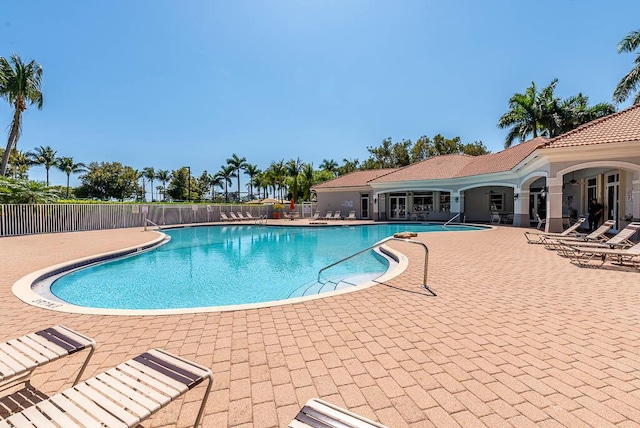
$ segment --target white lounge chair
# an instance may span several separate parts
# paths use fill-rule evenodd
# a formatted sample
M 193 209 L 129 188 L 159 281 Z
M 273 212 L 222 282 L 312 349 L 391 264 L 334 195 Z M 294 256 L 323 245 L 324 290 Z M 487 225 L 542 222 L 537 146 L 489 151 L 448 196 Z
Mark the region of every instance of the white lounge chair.
M 490 223 L 493 224 L 499 224 L 501 220 L 500 214 L 497 212 L 494 211 L 490 212 Z
M 591 247 L 576 247 L 568 246 L 566 254 L 571 258 L 572 262 L 576 263 L 581 266 L 589 266 L 600 267 L 608 261 L 621 264 L 621 265 L 628 264 L 640 269 L 640 242 L 631 247 L 626 249 L 599 248 Z M 590 263 L 595 262 L 595 264 Z
M 236 213 L 239 220 L 249 220 L 249 218 L 244 218 L 246 217 L 242 214 L 243 213 L 239 211 Z
M 57 325 L 0 344 L 0 390 L 6 389 L 13 386 L 26 379 L 36 368 L 65 356 L 70 355 L 88 348 L 89 352 L 75 380 L 74 385 L 79 381 L 89 361 L 95 350 L 95 341 L 92 339 L 62 325 Z
M 316 398 L 309 400 L 296 416 L 294 420 L 289 424 L 289 428 L 307 428 L 311 427 L 318 428 L 330 428 L 334 427 L 339 428 L 388 428 L 383 425 L 322 400 Z
M 336 211 L 331 219 L 332 220 L 341 220 L 342 218 L 341 211 Z
M 4 420 L 0 420 L 0 428 L 41 427 L 133 427 L 175 399 L 207 379 L 209 382 L 193 427 L 198 426 L 203 414 L 204 408 L 212 386 L 212 375 L 211 370 L 159 349 L 152 349 L 116 367 L 76 385 L 64 391 L 8 417 Z
M 234 212 L 230 211 L 229 214 L 230 217 L 232 221 L 238 221 L 242 219 L 238 218 Z
M 547 249 L 558 249 L 563 243 L 570 242 L 578 243 L 591 242 L 604 242 L 609 239 L 606 234 L 615 224 L 615 220 L 607 220 L 598 228 L 594 231 L 586 235 L 580 234 L 574 234 L 570 236 L 542 236 L 540 239 L 540 243 L 544 244 Z
M 320 214 L 319 212 L 315 212 L 311 218 L 310 216 L 310 221 L 315 221 L 319 219 L 320 218 Z
M 257 218 L 252 216 L 252 214 L 248 211 L 244 213 L 246 214 L 245 215 L 246 219 L 251 220 L 257 220 Z
M 349 215 L 344 219 L 348 220 L 356 220 L 356 211 L 350 211 Z
M 631 247 L 636 243 L 630 240 L 640 229 L 640 223 L 635 222 L 628 225 L 614 236 L 604 242 L 592 242 L 570 241 L 558 241 L 560 253 L 566 256 L 569 256 L 566 252 L 567 246 L 577 249 L 584 250 L 588 248 L 614 248 L 623 249 Z
M 327 211 L 324 217 L 320 216 L 319 219 L 324 220 L 329 220 L 333 218 L 333 211 Z
M 570 227 L 560 233 L 533 232 L 528 231 L 524 232 L 525 237 L 529 243 L 534 244 L 539 244 L 543 243 L 546 238 L 562 237 L 566 237 L 574 235 L 579 235 L 577 229 L 586 221 L 586 217 L 581 217 Z

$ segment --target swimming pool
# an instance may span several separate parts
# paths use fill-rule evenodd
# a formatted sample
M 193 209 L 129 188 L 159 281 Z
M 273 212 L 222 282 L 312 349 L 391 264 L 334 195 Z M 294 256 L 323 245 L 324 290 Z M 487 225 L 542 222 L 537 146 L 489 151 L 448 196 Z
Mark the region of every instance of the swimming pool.
M 366 226 L 298 227 L 230 226 L 194 227 L 163 231 L 172 238 L 168 243 L 150 251 L 77 270 L 57 278 L 50 286 L 51 293 L 57 298 L 75 305 L 96 308 L 127 309 L 157 309 L 190 308 L 246 304 L 282 300 L 310 287 L 316 282 L 320 269 L 400 231 L 433 232 L 448 230 L 479 230 L 475 227 L 420 224 L 380 224 Z M 323 281 L 332 280 L 337 282 L 346 277 L 370 278 L 384 273 L 388 267 L 387 260 L 372 252 L 366 252 L 323 273 Z

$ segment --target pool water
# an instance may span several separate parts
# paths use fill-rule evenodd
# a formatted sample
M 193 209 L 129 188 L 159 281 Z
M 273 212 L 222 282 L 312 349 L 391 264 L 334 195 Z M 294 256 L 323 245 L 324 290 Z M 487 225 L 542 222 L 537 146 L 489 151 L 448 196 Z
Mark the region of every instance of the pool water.
M 60 299 L 79 306 L 119 309 L 156 309 L 189 308 L 254 303 L 285 299 L 316 281 L 320 269 L 369 246 L 400 231 L 433 232 L 447 230 L 478 230 L 474 227 L 408 224 L 382 224 L 378 225 L 344 227 L 292 227 L 236 226 L 191 227 L 163 231 L 172 238 L 170 242 L 151 251 L 74 271 L 55 280 L 51 286 L 51 292 Z M 340 278 L 366 273 L 382 274 L 387 268 L 386 260 L 370 251 L 323 272 L 323 279 Z

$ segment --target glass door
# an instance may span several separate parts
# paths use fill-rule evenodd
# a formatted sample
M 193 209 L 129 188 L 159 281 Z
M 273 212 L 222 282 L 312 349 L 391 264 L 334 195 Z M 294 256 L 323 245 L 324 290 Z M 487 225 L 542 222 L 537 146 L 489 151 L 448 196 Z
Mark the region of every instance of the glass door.
M 618 230 L 618 222 L 619 200 L 619 174 L 611 174 L 606 176 L 606 195 L 607 199 L 606 203 L 604 220 L 613 220 L 616 222 L 614 227 L 612 229 L 616 231 Z
M 395 220 L 402 220 L 406 219 L 406 196 L 396 196 L 392 195 L 390 198 L 390 219 Z
M 529 206 L 530 222 L 537 223 L 536 213 L 539 214 L 542 219 L 546 219 L 546 198 L 542 196 L 542 191 L 532 191 L 529 196 Z
M 362 196 L 361 194 L 361 210 L 360 215 L 361 219 L 369 219 L 369 197 L 367 194 L 363 194 Z

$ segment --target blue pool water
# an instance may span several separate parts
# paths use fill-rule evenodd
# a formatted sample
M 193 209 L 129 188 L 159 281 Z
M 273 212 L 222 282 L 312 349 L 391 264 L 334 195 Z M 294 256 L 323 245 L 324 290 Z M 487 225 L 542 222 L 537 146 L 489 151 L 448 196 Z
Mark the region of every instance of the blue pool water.
M 188 308 L 264 302 L 285 299 L 314 283 L 320 269 L 400 231 L 433 232 L 447 230 L 478 230 L 472 227 L 410 224 L 382 224 L 380 225 L 344 227 L 296 227 L 224 226 L 184 228 L 164 231 L 172 238 L 170 242 L 153 250 L 131 257 L 115 260 L 72 272 L 57 279 L 51 286 L 51 292 L 59 298 L 75 305 L 102 308 L 135 309 L 155 309 Z M 340 278 L 366 272 L 382 274 L 387 268 L 386 261 L 372 252 L 366 252 L 323 273 L 323 278 Z

